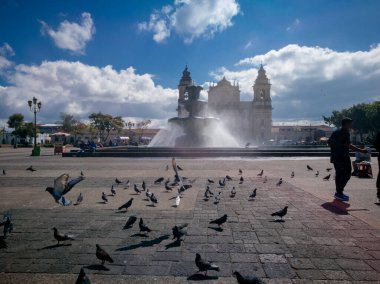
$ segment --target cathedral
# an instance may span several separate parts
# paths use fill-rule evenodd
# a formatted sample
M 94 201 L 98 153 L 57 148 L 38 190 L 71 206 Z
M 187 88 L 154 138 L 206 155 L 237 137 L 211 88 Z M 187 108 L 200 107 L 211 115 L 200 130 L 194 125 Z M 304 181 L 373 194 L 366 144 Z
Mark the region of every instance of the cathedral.
M 222 122 L 227 131 L 240 141 L 257 145 L 266 143 L 271 139 L 272 117 L 272 108 L 270 91 L 271 85 L 262 64 L 258 71 L 258 75 L 253 85 L 253 100 L 249 101 L 241 101 L 239 84 L 232 84 L 225 77 L 215 85 L 210 86 L 208 92 L 208 101 L 200 101 L 198 94 L 197 103 L 197 116 L 208 117 L 216 117 Z M 190 93 L 195 93 L 188 90 L 203 88 L 199 86 L 194 86 L 189 70 L 186 66 L 178 86 L 179 95 L 177 112 L 179 118 L 184 118 L 189 116 L 188 108 L 185 107 L 187 101 L 195 98 L 189 98 Z

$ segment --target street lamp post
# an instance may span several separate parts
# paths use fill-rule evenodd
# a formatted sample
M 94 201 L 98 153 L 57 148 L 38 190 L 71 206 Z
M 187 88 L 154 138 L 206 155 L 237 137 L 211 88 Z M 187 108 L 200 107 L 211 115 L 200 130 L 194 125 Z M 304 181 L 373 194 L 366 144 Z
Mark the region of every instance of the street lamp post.
M 41 108 L 42 104 L 40 100 L 39 102 L 36 97 L 35 98 L 34 96 L 32 100 L 28 100 L 28 104 L 30 109 L 34 114 L 34 147 L 32 152 L 32 156 L 39 156 L 40 154 L 40 148 L 37 147 L 37 129 L 36 118 L 37 112 L 39 112 Z

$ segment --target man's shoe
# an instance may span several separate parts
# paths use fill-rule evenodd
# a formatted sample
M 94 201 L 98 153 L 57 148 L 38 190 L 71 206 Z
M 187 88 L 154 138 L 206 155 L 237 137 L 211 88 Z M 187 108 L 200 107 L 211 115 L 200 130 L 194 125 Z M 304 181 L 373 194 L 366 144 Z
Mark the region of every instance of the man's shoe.
M 336 193 L 335 193 L 334 197 L 339 200 L 344 201 L 348 201 L 349 199 L 349 197 L 348 196 L 341 193 L 342 194 Z

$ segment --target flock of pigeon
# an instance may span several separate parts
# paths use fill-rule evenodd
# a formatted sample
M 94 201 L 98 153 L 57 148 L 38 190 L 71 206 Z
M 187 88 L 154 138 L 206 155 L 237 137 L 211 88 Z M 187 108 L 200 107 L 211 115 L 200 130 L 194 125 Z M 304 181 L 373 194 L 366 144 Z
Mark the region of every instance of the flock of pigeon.
M 63 206 L 69 206 L 72 202 L 64 197 L 74 186 L 85 179 L 83 172 L 81 172 L 79 177 L 69 180 L 69 174 L 63 174 L 54 180 L 54 187 L 46 187 L 46 191 L 54 198 L 55 202 Z M 170 183 L 170 179 L 167 179 L 164 184 L 167 191 L 173 191 L 175 187 L 177 191 L 175 199 L 174 207 L 179 206 L 182 195 L 187 189 L 191 188 L 194 181 L 180 175 L 178 172 L 183 170 L 176 162 L 175 158 L 172 158 L 172 164 L 174 172 L 174 182 Z M 204 193 L 204 202 L 214 197 L 214 204 L 218 204 L 221 200 L 222 196 L 222 191 L 233 178 L 227 174 L 223 179 L 219 179 L 218 183 L 220 191 L 217 194 L 212 192 L 210 186 L 216 182 L 212 179 L 208 178 L 205 192 Z M 215 264 L 204 259 L 197 252 L 195 262 L 198 269 L 198 273 L 203 273 L 207 277 L 207 271 L 212 270 L 219 271 L 219 267 Z M 143 181 L 140 188 L 137 184 L 134 184 L 134 190 L 137 194 L 141 194 L 143 190 L 147 199 L 154 207 L 158 202 L 157 196 L 147 188 L 147 184 Z M 180 244 L 187 232 L 188 224 L 175 225 L 172 229 L 173 239 Z M 233 274 L 236 278 L 239 284 L 244 284 L 265 283 L 255 276 L 244 276 L 236 271 Z M 8 234 L 12 232 L 13 226 L 11 219 L 11 214 L 7 212 L 0 223 L 0 227 L 3 226 L 3 238 L 5 239 Z M 100 260 L 102 266 L 106 262 L 113 263 L 112 257 L 102 248 L 96 243 L 96 257 Z M 74 236 L 59 232 L 57 228 L 53 227 L 53 235 L 59 246 L 62 242 L 74 240 Z M 124 184 L 124 189 L 130 188 L 130 180 L 124 182 L 116 178 L 114 183 L 111 187 L 111 195 L 116 196 L 116 186 Z M 82 267 L 78 276 L 76 283 L 91 283 Z M 139 223 L 140 234 L 142 233 L 146 234 L 152 231 L 141 217 Z M 227 220 L 228 216 L 225 214 L 219 218 L 210 221 L 210 224 L 215 224 L 220 228 Z M 280 217 L 282 222 L 287 212 L 288 206 L 283 207 L 285 208 L 271 214 L 271 216 Z M 124 229 L 128 229 L 132 227 L 138 218 L 133 215 L 128 217 Z M 134 199 L 130 198 L 127 202 L 120 206 L 118 210 L 128 210 L 132 205 Z M 248 197 L 248 200 L 255 200 L 257 193 L 257 188 L 254 188 Z M 239 180 L 239 184 L 244 183 L 243 173 L 243 169 L 238 169 Z M 261 170 L 257 176 L 262 178 L 263 183 L 267 183 L 267 176 L 263 176 L 265 170 Z M 230 192 L 230 198 L 235 198 L 237 192 L 234 185 Z M 79 205 L 83 200 L 83 194 L 80 193 L 74 205 Z M 102 192 L 102 199 L 104 203 L 108 203 L 108 197 L 106 193 Z M 165 179 L 163 176 L 154 181 L 155 184 L 161 184 Z M 281 186 L 283 181 L 281 177 L 276 184 L 276 186 Z M 31 166 L 25 170 L 33 172 L 37 170 Z M 329 180 L 331 176 L 330 172 L 329 174 L 322 179 Z M 307 165 L 307 171 L 314 171 L 313 168 Z M 294 171 L 291 171 L 291 178 L 295 177 Z M 319 171 L 315 171 L 315 176 L 319 177 Z M 329 172 L 333 169 L 328 167 L 325 171 Z M 6 175 L 5 168 L 2 175 Z M 168 164 L 165 170 L 169 170 Z

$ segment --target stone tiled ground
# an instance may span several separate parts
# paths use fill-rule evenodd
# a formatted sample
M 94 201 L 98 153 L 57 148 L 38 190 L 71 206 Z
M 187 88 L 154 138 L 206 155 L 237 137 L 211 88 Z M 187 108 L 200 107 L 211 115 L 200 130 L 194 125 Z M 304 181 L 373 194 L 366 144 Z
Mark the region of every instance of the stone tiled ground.
M 135 196 L 131 190 L 119 189 L 116 197 L 107 205 L 98 204 L 99 194 L 107 189 L 115 176 L 130 177 L 132 184 L 147 180 L 149 185 L 160 175 L 173 175 L 164 171 L 167 160 L 95 159 L 81 159 L 52 157 L 48 156 L 35 159 L 23 156 L 0 158 L 0 167 L 8 168 L 8 175 L 0 177 L 1 211 L 12 210 L 15 232 L 0 244 L 0 283 L 28 282 L 45 283 L 71 283 L 82 266 L 94 283 L 180 283 L 198 279 L 192 275 L 197 271 L 194 262 L 196 252 L 221 266 L 220 273 L 210 272 L 206 283 L 237 283 L 230 275 L 235 269 L 245 274 L 254 274 L 271 283 L 380 283 L 380 231 L 349 214 L 342 205 L 326 202 L 290 184 L 288 179 L 281 187 L 274 186 L 279 177 L 271 176 L 265 185 L 256 175 L 259 167 L 250 161 L 188 160 L 181 162 L 186 166 L 183 175 L 197 179 L 192 189 L 185 193 L 183 201 L 192 200 L 182 207 L 174 208 L 170 206 L 173 194 L 164 192 L 161 187 L 150 187 L 164 204 L 157 208 L 149 207 L 143 197 Z M 84 204 L 79 206 L 61 207 L 55 205 L 44 189 L 60 171 L 67 170 L 74 173 L 80 171 L 84 166 L 87 179 L 73 190 L 73 197 L 81 190 L 86 192 Z M 222 201 L 215 205 L 213 199 L 203 200 L 205 177 L 221 177 L 227 173 L 235 177 L 224 190 L 212 185 L 213 192 L 222 191 Z M 139 235 L 137 223 L 132 229 L 122 229 L 128 216 L 132 214 L 142 218 L 154 230 L 146 236 Z M 171 226 L 180 223 L 189 223 L 189 231 L 183 243 L 179 246 L 171 240 Z M 55 246 L 52 229 L 55 225 L 62 232 L 76 235 L 76 239 L 65 246 Z M 108 251 L 115 260 L 114 264 L 106 264 L 106 270 L 100 266 L 95 254 L 96 242 Z M 139 201 L 126 213 L 120 213 L 114 208 L 132 195 Z M 228 214 L 228 223 L 220 230 L 208 224 L 210 220 L 224 214 Z M 277 222 L 269 214 L 285 206 L 289 206 L 288 215 L 284 218 L 285 222 Z M 242 186 L 238 184 L 237 167 L 243 167 L 245 180 Z M 257 198 L 250 202 L 247 197 L 254 187 L 258 187 Z M 32 163 L 39 169 L 32 175 L 23 170 Z M 238 189 L 235 199 L 228 196 L 232 185 Z M 202 175 L 194 176 L 194 168 L 202 168 Z

